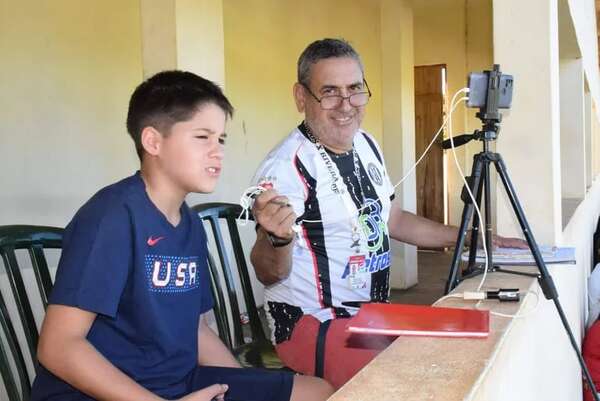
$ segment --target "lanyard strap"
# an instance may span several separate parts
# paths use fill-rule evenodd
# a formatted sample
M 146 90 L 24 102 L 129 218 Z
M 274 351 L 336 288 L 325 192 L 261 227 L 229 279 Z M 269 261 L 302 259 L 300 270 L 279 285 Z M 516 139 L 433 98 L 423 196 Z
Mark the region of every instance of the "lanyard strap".
M 359 254 L 361 250 L 360 232 L 358 223 L 359 213 L 358 209 L 352 200 L 348 186 L 344 182 L 338 169 L 335 163 L 327 152 L 325 148 L 312 133 L 309 127 L 305 124 L 308 139 L 315 145 L 319 155 L 325 166 L 331 181 L 331 190 L 340 197 L 349 215 L 352 231 L 351 235 L 352 239 L 351 247 Z M 352 150 L 356 176 L 356 168 L 358 165 L 358 157 L 353 147 Z M 357 176 L 364 203 L 364 195 L 360 181 L 360 172 Z

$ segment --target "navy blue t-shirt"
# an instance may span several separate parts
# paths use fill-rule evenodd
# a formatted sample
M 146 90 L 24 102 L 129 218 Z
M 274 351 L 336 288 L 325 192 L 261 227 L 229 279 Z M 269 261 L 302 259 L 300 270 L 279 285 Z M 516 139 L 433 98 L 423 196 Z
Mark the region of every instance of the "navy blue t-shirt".
M 201 221 L 184 202 L 181 208 L 181 221 L 175 228 L 151 201 L 146 192 L 144 183 L 139 173 L 98 191 L 77 213 L 66 229 L 63 241 L 63 250 L 50 303 L 77 307 L 98 314 L 87 337 L 91 344 L 114 365 L 145 388 L 160 395 L 181 394 L 185 387 L 184 379 L 198 364 L 197 334 L 200 315 L 213 307 L 207 263 L 206 235 Z M 32 401 L 77 391 L 42 367 L 33 386 Z

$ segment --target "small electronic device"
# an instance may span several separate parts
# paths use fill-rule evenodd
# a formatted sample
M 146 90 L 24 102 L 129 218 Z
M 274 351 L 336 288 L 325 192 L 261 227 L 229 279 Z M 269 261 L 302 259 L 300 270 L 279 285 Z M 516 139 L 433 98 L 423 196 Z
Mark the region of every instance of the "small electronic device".
M 505 109 L 511 108 L 513 87 L 513 75 L 503 74 L 498 70 L 495 69 L 491 71 L 475 72 L 469 74 L 468 81 L 469 93 L 467 106 L 471 108 L 486 108 L 489 102 L 497 102 L 494 108 Z

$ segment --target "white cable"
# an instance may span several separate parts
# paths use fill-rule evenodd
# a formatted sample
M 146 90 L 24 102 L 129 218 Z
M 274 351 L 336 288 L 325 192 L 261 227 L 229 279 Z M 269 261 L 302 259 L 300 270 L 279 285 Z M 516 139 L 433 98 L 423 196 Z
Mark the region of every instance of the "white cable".
M 455 165 L 463 182 L 479 218 L 479 231 L 481 232 L 483 249 L 486 256 L 484 270 L 481 282 L 477 288 L 477 291 L 480 291 L 487 276 L 488 269 L 487 246 L 483 228 L 484 226 L 484 220 L 478 205 L 463 172 L 457 157 L 453 139 L 452 128 L 452 117 L 450 112 L 448 122 L 448 135 L 450 140 L 451 148 Z M 468 99 L 464 97 L 458 100 L 459 102 Z
M 496 312 L 492 310 L 489 310 L 489 313 L 495 316 L 507 318 L 524 318 L 529 316 L 533 314 L 537 309 L 539 305 L 540 301 L 539 294 L 535 291 L 528 290 L 524 293 L 529 293 L 534 295 L 536 299 L 534 307 L 530 310 L 524 313 L 510 314 L 505 314 L 500 312 Z M 475 306 L 476 309 L 479 309 L 481 302 L 480 300 Z
M 239 220 L 242 220 L 240 224 L 242 226 L 248 225 L 249 217 L 249 211 L 252 207 L 254 202 L 255 197 L 268 190 L 264 187 L 260 186 L 251 186 L 245 190 L 240 199 L 239 203 L 242 208 L 242 211 L 238 217 Z
M 440 298 L 431 305 L 434 306 L 443 301 L 444 300 L 451 298 L 458 298 L 463 299 L 463 294 L 461 293 L 451 293 L 453 294 L 448 294 Z
M 453 96 L 451 102 L 451 108 L 446 118 L 434 136 L 432 140 L 420 157 L 404 176 L 398 183 L 394 185 L 394 189 L 398 186 L 413 172 L 416 167 L 426 155 L 431 147 L 434 143 L 438 136 L 442 133 L 443 129 L 451 119 L 452 114 L 453 112 L 460 102 L 468 100 L 468 97 L 464 97 L 460 99 L 455 103 L 455 98 L 462 93 L 468 93 L 469 89 L 468 87 L 465 87 L 456 92 Z
M 463 300 L 475 300 L 479 301 L 474 305 L 475 309 L 481 309 L 480 307 L 482 303 L 485 298 L 485 292 L 480 291 L 474 292 L 470 292 L 466 291 L 462 293 L 454 293 L 446 295 L 442 297 L 433 303 L 432 306 L 435 306 L 445 300 L 451 298 L 457 298 Z M 535 291 L 528 290 L 523 293 L 529 293 L 534 295 L 536 299 L 535 304 L 532 309 L 524 313 L 510 314 L 506 314 L 489 310 L 489 313 L 495 316 L 507 318 L 524 318 L 529 316 L 533 314 L 537 309 L 540 303 L 540 299 L 539 294 Z M 479 297 L 475 297 L 475 295 L 479 295 Z
M 429 144 L 420 157 L 403 177 L 393 186 L 394 189 L 404 182 L 409 175 L 415 170 L 416 166 L 420 163 L 445 127 L 450 120 L 451 122 L 451 116 L 458 104 L 463 101 L 468 99 L 467 97 L 463 97 L 456 102 L 455 101 L 456 97 L 462 93 L 468 93 L 469 88 L 465 87 L 457 91 L 452 98 L 451 103 L 451 109 Z M 250 187 L 245 190 L 240 200 L 240 205 L 242 206 L 243 210 L 240 216 L 244 215 L 245 217 L 242 225 L 247 224 L 249 214 L 249 210 L 253 204 L 253 198 L 266 190 L 266 189 L 259 185 Z M 294 231 L 298 232 L 300 223 L 319 223 L 323 220 L 302 220 L 292 227 Z M 367 208 L 380 199 L 378 198 L 369 202 L 357 210 L 358 213 Z M 331 224 L 347 220 L 345 219 L 346 218 L 330 222 Z

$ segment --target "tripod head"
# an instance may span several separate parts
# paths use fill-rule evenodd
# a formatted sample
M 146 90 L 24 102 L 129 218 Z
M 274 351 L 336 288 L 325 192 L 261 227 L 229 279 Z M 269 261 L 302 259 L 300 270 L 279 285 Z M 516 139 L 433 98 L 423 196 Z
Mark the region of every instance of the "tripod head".
M 475 116 L 480 119 L 482 123 L 482 130 L 475 130 L 473 134 L 467 134 L 458 136 L 453 138 L 455 147 L 460 146 L 474 139 L 481 140 L 485 142 L 497 139 L 499 133 L 502 116 L 498 109 L 506 109 L 510 108 L 512 102 L 513 76 L 501 73 L 499 64 L 494 64 L 493 69 L 484 71 L 480 73 L 470 73 L 468 78 L 469 96 L 467 103 L 467 107 L 480 109 Z M 447 149 L 451 147 L 450 139 L 442 142 L 442 148 Z

